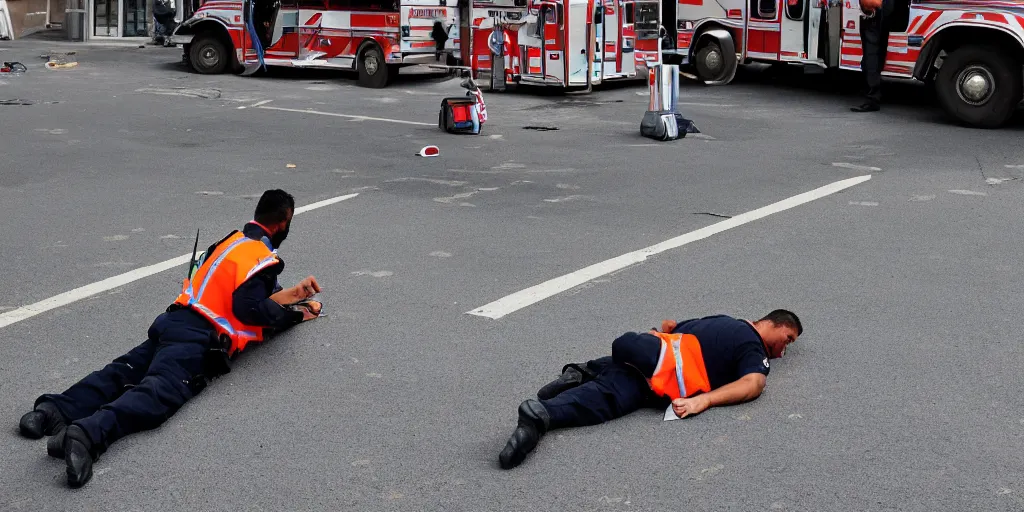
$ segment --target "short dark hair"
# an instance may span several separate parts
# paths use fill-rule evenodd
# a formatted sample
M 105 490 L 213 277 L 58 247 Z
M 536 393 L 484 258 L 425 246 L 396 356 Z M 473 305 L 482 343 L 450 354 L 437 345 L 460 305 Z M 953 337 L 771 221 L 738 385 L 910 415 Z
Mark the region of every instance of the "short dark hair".
M 294 197 L 282 190 L 278 189 L 266 190 L 261 197 L 255 209 L 254 220 L 259 223 L 264 225 L 280 223 L 288 219 L 289 212 L 294 213 Z
M 802 325 L 797 315 L 790 311 L 782 309 L 778 309 L 771 312 L 758 321 L 768 321 L 777 326 L 784 326 L 792 328 L 796 330 L 798 336 L 802 334 L 803 330 Z

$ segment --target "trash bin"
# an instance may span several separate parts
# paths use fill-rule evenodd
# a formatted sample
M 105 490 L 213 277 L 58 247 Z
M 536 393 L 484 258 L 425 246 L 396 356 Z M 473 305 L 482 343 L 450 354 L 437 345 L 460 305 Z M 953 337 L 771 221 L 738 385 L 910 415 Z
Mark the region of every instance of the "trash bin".
M 67 32 L 68 41 L 83 42 L 86 40 L 85 28 L 86 14 L 86 0 L 67 0 L 65 12 L 65 17 L 64 26 Z

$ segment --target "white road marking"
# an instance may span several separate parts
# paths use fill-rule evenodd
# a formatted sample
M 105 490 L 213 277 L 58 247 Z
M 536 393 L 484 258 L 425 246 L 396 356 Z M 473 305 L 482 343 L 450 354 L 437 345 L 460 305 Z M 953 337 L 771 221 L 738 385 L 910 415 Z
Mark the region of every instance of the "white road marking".
M 1016 178 L 987 178 L 986 180 L 986 184 L 992 185 L 996 185 L 1001 184 L 1004 182 L 1016 180 Z
M 253 108 L 259 107 L 263 105 L 265 105 L 272 102 L 274 100 L 262 100 L 250 106 Z
M 34 316 L 119 287 L 158 273 L 187 264 L 192 257 L 190 253 L 158 263 L 137 269 L 77 288 L 11 311 L 0 314 L 0 329 Z M 354 193 L 321 201 L 295 209 L 294 214 L 298 214 L 340 202 L 358 196 Z
M 650 256 L 674 249 L 788 209 L 819 199 L 872 179 L 870 174 L 836 182 L 733 217 L 642 249 L 625 254 L 594 264 L 582 269 L 547 281 L 512 294 L 465 313 L 495 319 L 499 319 L 509 314 L 592 280 L 646 260 Z
M 358 196 L 358 193 L 353 193 L 347 195 L 335 197 L 314 203 L 301 207 L 295 209 L 294 214 L 299 214 L 320 208 L 334 204 Z
M 987 194 L 983 192 L 968 190 L 955 189 L 953 190 L 948 190 L 949 194 L 950 193 L 961 195 L 982 196 L 986 196 Z
M 304 109 L 295 109 L 279 107 L 260 106 L 255 108 L 263 109 L 283 111 L 339 117 L 351 119 L 355 121 L 374 121 L 423 126 L 436 126 L 436 123 L 429 123 L 409 121 L 395 119 L 381 118 L 357 115 L 352 115 L 335 113 L 312 110 Z
M 831 166 L 837 167 L 851 169 L 863 172 L 874 172 L 881 171 L 881 169 L 876 167 L 860 165 L 844 162 L 833 162 Z

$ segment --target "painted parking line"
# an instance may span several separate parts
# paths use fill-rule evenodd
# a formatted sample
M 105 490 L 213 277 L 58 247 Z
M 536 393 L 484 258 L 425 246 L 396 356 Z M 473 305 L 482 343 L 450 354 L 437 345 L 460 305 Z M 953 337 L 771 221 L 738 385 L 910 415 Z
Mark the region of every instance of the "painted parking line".
M 671 249 L 674 249 L 728 230 L 827 196 L 872 179 L 870 174 L 836 182 L 733 217 L 642 249 L 615 257 L 514 293 L 466 313 L 467 314 L 497 319 L 597 278 L 617 271 L 645 260 L 649 257 Z
M 188 263 L 192 257 L 191 253 L 137 269 L 77 288 L 11 311 L 0 314 L 0 329 L 34 316 L 119 287 L 124 285 Z M 296 215 L 356 197 L 358 192 L 321 201 L 295 209 Z
M 423 126 L 431 126 L 436 127 L 437 123 L 429 123 L 409 121 L 395 119 L 372 117 L 368 116 L 344 114 L 319 111 L 308 109 L 295 109 L 262 105 L 254 108 L 269 110 L 274 110 L 310 114 L 338 117 L 351 119 L 354 121 L 371 121 Z

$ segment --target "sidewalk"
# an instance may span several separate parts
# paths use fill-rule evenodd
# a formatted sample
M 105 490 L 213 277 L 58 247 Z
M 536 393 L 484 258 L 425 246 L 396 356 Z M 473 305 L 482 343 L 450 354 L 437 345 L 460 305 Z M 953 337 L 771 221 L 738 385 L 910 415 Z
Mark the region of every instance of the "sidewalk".
M 50 29 L 37 32 L 13 41 L 4 41 L 0 43 L 0 47 L 17 47 L 34 46 L 44 42 L 47 46 L 57 45 L 62 46 L 93 47 L 110 47 L 133 48 L 147 47 L 152 38 L 146 37 L 135 37 L 115 39 L 95 39 L 85 42 L 67 41 L 66 31 L 62 29 Z

